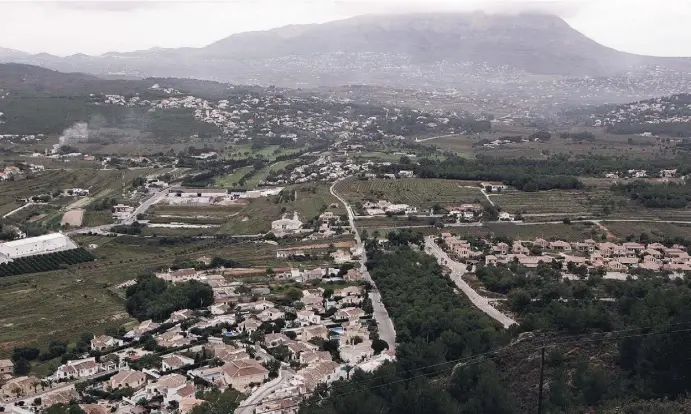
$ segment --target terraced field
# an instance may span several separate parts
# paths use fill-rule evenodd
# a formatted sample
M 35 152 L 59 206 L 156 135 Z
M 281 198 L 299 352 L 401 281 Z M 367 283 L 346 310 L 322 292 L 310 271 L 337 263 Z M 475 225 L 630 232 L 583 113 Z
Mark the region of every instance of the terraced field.
M 427 209 L 438 203 L 443 206 L 465 203 L 486 202 L 479 188 L 467 187 L 468 183 L 454 180 L 408 178 L 395 180 L 385 179 L 359 180 L 354 178 L 349 178 L 338 183 L 336 190 L 350 202 L 358 202 L 386 200 L 392 203 L 408 204 L 423 209 Z
M 89 189 L 92 195 L 103 195 L 107 194 L 110 196 L 119 195 L 122 190 L 130 185 L 135 178 L 155 173 L 164 173 L 164 169 L 156 170 L 150 169 L 124 170 L 71 169 L 73 170 L 51 170 L 39 173 L 30 178 L 15 181 L 3 182 L 0 186 L 0 206 L 15 205 L 18 198 L 25 198 L 40 194 L 50 194 L 58 190 L 75 187 Z
M 598 197 L 594 194 L 584 190 L 555 190 L 535 192 L 510 191 L 499 194 L 489 196 L 502 210 L 512 213 L 535 214 L 557 213 L 562 214 L 587 214 L 597 212 L 601 210 L 601 205 Z

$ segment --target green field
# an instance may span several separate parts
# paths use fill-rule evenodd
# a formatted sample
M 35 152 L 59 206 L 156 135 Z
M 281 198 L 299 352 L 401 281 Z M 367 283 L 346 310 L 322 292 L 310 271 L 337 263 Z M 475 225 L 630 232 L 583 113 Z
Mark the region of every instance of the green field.
M 283 169 L 288 165 L 294 162 L 293 160 L 286 160 L 273 163 L 256 172 L 252 177 L 245 182 L 244 188 L 252 188 L 256 187 L 268 176 L 271 171 L 278 171 Z M 240 168 L 229 174 L 220 177 L 216 177 L 214 181 L 214 185 L 226 188 L 239 187 L 239 180 L 254 168 L 250 166 L 247 167 Z
M 349 178 L 338 183 L 336 190 L 350 202 L 358 202 L 386 200 L 392 203 L 399 203 L 408 204 L 425 210 L 436 204 L 444 206 L 466 203 L 482 203 L 487 202 L 478 187 L 473 187 L 467 182 L 453 180 L 409 178 L 392 180 L 385 179 L 360 180 L 353 178 Z
M 247 174 L 248 172 L 252 171 L 253 167 L 249 166 L 236 169 L 234 172 L 218 177 L 214 178 L 214 185 L 222 187 L 236 187 L 241 178 Z

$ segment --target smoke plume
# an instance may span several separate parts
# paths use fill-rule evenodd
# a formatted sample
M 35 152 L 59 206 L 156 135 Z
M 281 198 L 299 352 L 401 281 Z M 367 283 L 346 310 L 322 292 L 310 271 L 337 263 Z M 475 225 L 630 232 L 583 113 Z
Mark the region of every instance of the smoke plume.
M 79 142 L 87 141 L 88 137 L 88 124 L 83 122 L 79 122 L 64 130 L 59 139 L 59 143 L 53 146 L 53 152 L 57 153 L 62 146 Z

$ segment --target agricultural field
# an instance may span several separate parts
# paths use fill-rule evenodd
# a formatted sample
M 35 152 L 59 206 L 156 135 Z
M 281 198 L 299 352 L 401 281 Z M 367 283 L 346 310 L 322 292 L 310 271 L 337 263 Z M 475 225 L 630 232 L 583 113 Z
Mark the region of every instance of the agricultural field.
M 471 185 L 467 182 L 453 180 L 409 178 L 392 180 L 384 179 L 361 180 L 350 178 L 337 183 L 336 191 L 352 203 L 370 201 L 386 200 L 392 203 L 408 204 L 419 209 L 428 209 L 437 204 L 444 206 L 466 203 L 482 203 L 486 201 L 479 188 Z
M 356 219 L 355 224 L 358 229 L 396 228 L 416 226 L 433 226 L 438 219 L 433 217 L 415 216 L 394 216 L 390 217 L 384 216 L 376 216 L 372 217 L 360 217 Z
M 85 210 L 83 219 L 82 226 L 87 227 L 94 227 L 114 223 L 111 212 L 109 211 L 103 211 Z
M 490 195 L 491 200 L 504 211 L 514 214 L 520 213 L 524 215 L 549 214 L 555 213 L 559 214 L 578 215 L 586 215 L 595 213 L 602 209 L 598 203 L 598 199 L 594 198 L 592 194 L 585 190 L 554 190 L 535 192 L 525 192 L 513 190 L 508 190 L 499 194 Z
M 656 222 L 629 222 L 603 221 L 601 224 L 607 228 L 614 236 L 623 239 L 632 235 L 637 238 L 643 233 L 647 234 L 651 240 L 659 240 L 668 237 L 678 237 L 691 238 L 691 221 L 689 224 Z
M 463 236 L 471 235 L 477 237 L 498 236 L 505 236 L 521 240 L 533 240 L 538 237 L 548 240 L 580 241 L 590 238 L 597 239 L 601 237 L 602 232 L 597 225 L 587 222 L 575 222 L 571 224 L 544 224 L 520 225 L 506 222 L 504 223 L 490 223 L 480 227 L 467 227 L 445 228 L 444 231 Z

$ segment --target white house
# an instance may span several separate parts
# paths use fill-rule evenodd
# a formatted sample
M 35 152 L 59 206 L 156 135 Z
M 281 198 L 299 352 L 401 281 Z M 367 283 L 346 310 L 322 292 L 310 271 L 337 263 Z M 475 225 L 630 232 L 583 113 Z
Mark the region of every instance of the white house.
M 95 375 L 99 372 L 101 365 L 95 361 L 95 357 L 78 360 L 68 361 L 69 363 L 59 366 L 55 374 L 55 378 L 58 379 L 86 378 Z
M 297 212 L 294 212 L 293 219 L 285 218 L 285 217 L 278 220 L 273 221 L 271 227 L 273 233 L 277 235 L 281 234 L 290 234 L 298 231 L 302 229 L 303 223 L 299 220 Z

